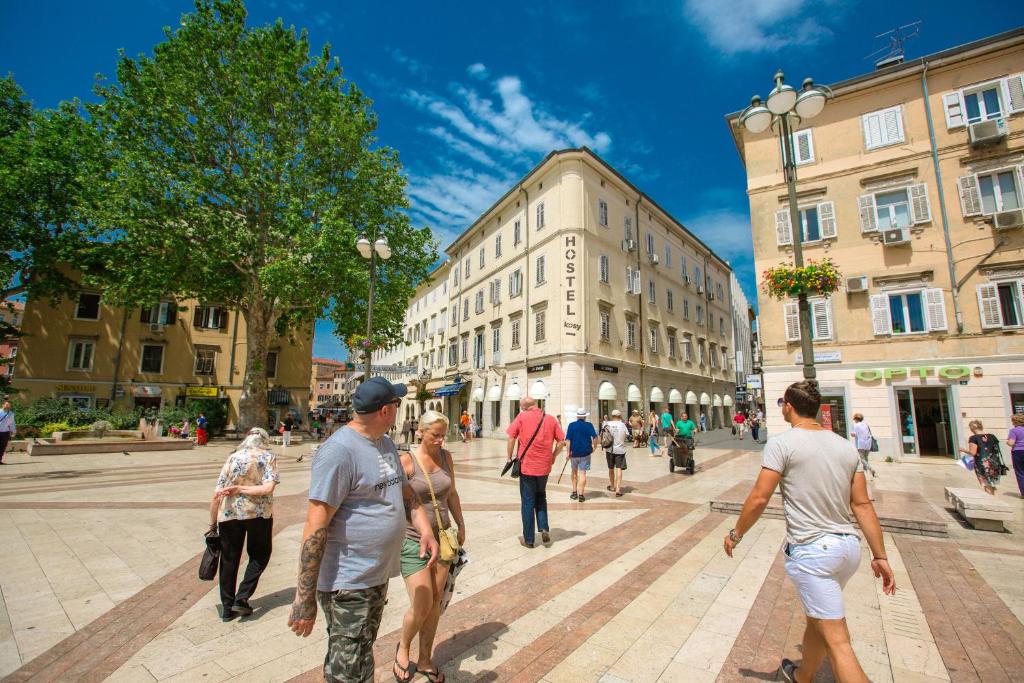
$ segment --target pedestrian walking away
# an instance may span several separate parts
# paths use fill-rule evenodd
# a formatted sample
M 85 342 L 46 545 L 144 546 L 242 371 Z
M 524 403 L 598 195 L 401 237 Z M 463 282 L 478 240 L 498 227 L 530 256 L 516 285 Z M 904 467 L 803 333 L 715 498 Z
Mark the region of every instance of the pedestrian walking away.
M 288 414 L 281 423 L 282 430 L 281 432 L 283 449 L 287 449 L 290 446 L 291 438 L 295 423 L 291 414 Z
M 12 440 L 16 433 L 15 415 L 10 401 L 4 400 L 0 409 L 0 465 L 5 464 L 3 458 L 10 441 Z
M 409 444 L 412 442 L 410 436 L 412 432 L 413 419 L 407 418 L 403 421 L 402 432 L 404 443 Z
M 412 444 L 416 444 L 417 422 L 415 419 L 410 419 L 409 421 L 407 437 L 407 443 Z
M 609 492 L 613 492 L 617 498 L 623 495 L 621 490 L 622 472 L 627 468 L 626 457 L 626 443 L 628 439 L 628 432 L 621 419 L 621 411 L 613 410 L 611 414 L 611 419 L 602 425 L 602 430 L 607 430 L 613 437 L 612 446 L 605 451 L 610 483 L 606 488 Z
M 1007 443 L 1011 450 L 1011 455 L 1012 465 L 1021 497 L 1024 497 L 1024 414 L 1015 414 L 1011 416 L 1012 426 L 1008 436 Z M 0 454 L 2 454 L 2 449 L 0 449 Z
M 591 467 L 591 457 L 594 450 L 597 446 L 597 434 L 593 425 L 587 419 L 588 413 L 582 408 L 576 412 L 576 420 L 569 425 L 566 431 L 566 442 L 568 446 L 568 452 L 566 456 L 571 465 L 572 487 L 573 491 L 569 498 L 582 502 L 586 501 L 585 494 L 587 474 Z
M 670 441 L 671 441 L 674 431 L 674 418 L 668 407 L 666 407 L 660 417 L 660 423 L 661 445 L 667 450 Z
M 872 479 L 876 479 L 876 471 L 870 466 L 869 457 L 873 442 L 873 437 L 870 428 L 864 421 L 863 415 L 859 413 L 854 413 L 853 418 L 854 423 L 850 436 L 854 438 L 856 448 L 863 464 L 863 469 L 871 473 Z
M 759 441 L 759 432 L 761 425 L 761 421 L 756 415 L 750 419 L 750 429 L 753 441 L 756 443 Z
M 822 398 L 816 380 L 807 380 L 788 386 L 782 401 L 782 416 L 793 428 L 768 440 L 762 455 L 762 468 L 737 521 L 722 542 L 729 557 L 764 511 L 777 485 L 781 489 L 786 526 L 785 567 L 799 594 L 807 618 L 800 664 L 784 658 L 779 669 L 785 681 L 811 682 L 827 654 L 836 680 L 846 682 L 868 682 L 853 649 L 845 617 L 842 589 L 858 568 L 862 546 L 850 519 L 851 511 L 872 553 L 871 568 L 875 578 L 881 578 L 883 593 L 894 596 L 896 589 L 894 574 L 886 557 L 881 527 L 868 495 L 863 463 L 852 443 L 815 422 Z
M 198 446 L 205 446 L 208 442 L 208 434 L 207 429 L 208 421 L 204 414 L 201 411 L 196 421 L 196 442 Z
M 463 409 L 461 416 L 460 415 L 459 428 L 460 434 L 463 442 L 467 442 L 470 422 L 470 418 L 467 411 Z
M 382 377 L 371 377 L 357 387 L 351 399 L 355 414 L 351 421 L 320 447 L 312 465 L 307 514 L 301 547 L 295 597 L 287 624 L 298 635 L 308 637 L 315 623 L 318 601 L 325 617 L 328 639 L 322 674 L 328 683 L 373 681 L 374 667 L 373 649 L 387 597 L 388 580 L 399 574 L 402 547 L 409 522 L 420 535 L 418 558 L 427 558 L 427 567 L 435 565 L 439 549 L 422 501 L 409 484 L 392 440 L 385 434 L 395 422 L 402 398 L 408 393 L 404 384 L 392 384 Z
M 959 452 L 967 454 L 973 459 L 973 469 L 979 483 L 985 492 L 994 496 L 997 486 L 1002 474 L 1002 463 L 998 437 L 989 433 L 984 433 L 984 428 L 981 420 L 972 420 L 967 424 L 973 435 L 968 439 L 968 448 L 959 448 Z
M 744 436 L 746 428 L 746 416 L 742 411 L 738 411 L 734 416 L 733 420 L 736 433 L 741 441 L 744 440 Z
M 407 510 L 405 535 L 401 553 L 401 571 L 409 595 L 410 605 L 403 618 L 393 673 L 399 683 L 411 681 L 417 672 L 424 675 L 432 683 L 442 683 L 446 678 L 433 661 L 434 641 L 441 613 L 441 605 L 450 567 L 455 558 L 440 557 L 432 567 L 428 565 L 429 558 L 420 557 L 420 535 Z M 442 532 L 451 528 L 451 519 L 457 524 L 457 540 L 460 548 L 465 544 L 465 523 L 456 486 L 453 460 L 450 453 L 443 446 L 449 425 L 448 418 L 436 411 L 427 411 L 420 417 L 419 428 L 422 438 L 420 446 L 401 454 L 401 464 L 410 486 L 420 499 L 435 508 L 437 514 L 428 514 L 435 540 L 440 541 Z M 418 658 L 413 660 L 410 650 L 412 640 L 418 636 Z
M 248 601 L 256 590 L 260 577 L 268 566 L 272 551 L 273 515 L 273 493 L 280 480 L 276 458 L 270 447 L 269 435 L 263 428 L 252 428 L 237 449 L 229 455 L 219 475 L 210 508 L 211 531 L 216 530 L 220 538 L 221 550 L 219 570 L 219 582 L 223 621 L 229 621 L 237 616 L 248 616 L 254 612 Z M 249 559 L 241 584 L 236 586 L 243 546 Z
M 700 428 L 701 432 L 707 432 L 707 419 L 706 414 L 702 413 L 699 418 Z
M 546 485 L 553 463 L 564 446 L 565 436 L 558 421 L 538 408 L 534 399 L 527 396 L 521 403 L 522 410 L 507 429 L 507 459 L 511 461 L 516 458 L 520 459 L 521 474 L 519 478 L 523 535 L 521 543 L 529 549 L 535 546 L 535 530 L 540 531 L 544 544 L 550 543 L 550 529 L 547 506 Z

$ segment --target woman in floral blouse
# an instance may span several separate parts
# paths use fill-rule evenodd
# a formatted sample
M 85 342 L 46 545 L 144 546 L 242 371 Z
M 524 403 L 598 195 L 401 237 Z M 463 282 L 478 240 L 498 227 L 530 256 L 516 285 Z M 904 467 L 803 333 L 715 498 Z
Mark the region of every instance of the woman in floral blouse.
M 271 450 L 268 432 L 260 428 L 252 428 L 236 451 L 230 454 L 220 473 L 210 508 L 211 528 L 218 527 L 221 546 L 219 577 L 223 621 L 229 621 L 237 616 L 252 615 L 253 609 L 248 602 L 255 590 L 260 577 L 268 565 L 272 550 L 273 506 L 273 492 L 280 479 L 275 456 Z M 241 584 L 235 589 L 243 545 L 248 553 L 249 561 Z

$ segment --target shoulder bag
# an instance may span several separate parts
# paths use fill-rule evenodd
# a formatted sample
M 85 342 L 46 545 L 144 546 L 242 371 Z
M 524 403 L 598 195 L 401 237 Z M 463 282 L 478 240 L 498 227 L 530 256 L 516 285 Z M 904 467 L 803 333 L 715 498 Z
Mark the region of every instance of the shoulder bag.
M 423 474 L 427 484 L 433 507 L 438 530 L 439 552 L 439 560 L 451 563 L 457 558 L 460 546 L 458 540 L 457 532 L 453 526 L 444 527 L 440 513 L 440 509 L 433 488 L 430 474 L 426 471 L 418 461 L 417 453 L 411 452 L 412 459 Z
M 600 438 L 600 444 L 603 450 L 609 450 L 613 448 L 614 444 L 614 435 L 609 428 L 607 424 L 602 426 Z
M 534 433 L 524 449 L 519 453 L 513 462 L 510 476 L 513 478 L 519 478 L 521 475 L 521 462 L 526 453 L 532 445 L 545 421 L 547 415 L 542 411 L 542 416 Z
M 198 579 L 206 581 L 210 581 L 216 578 L 218 572 L 221 549 L 218 528 L 215 526 L 205 533 L 205 538 L 206 548 L 202 557 L 198 572 Z
M 868 427 L 869 432 L 870 442 L 869 452 L 879 452 L 879 445 L 877 441 L 874 437 L 870 427 Z

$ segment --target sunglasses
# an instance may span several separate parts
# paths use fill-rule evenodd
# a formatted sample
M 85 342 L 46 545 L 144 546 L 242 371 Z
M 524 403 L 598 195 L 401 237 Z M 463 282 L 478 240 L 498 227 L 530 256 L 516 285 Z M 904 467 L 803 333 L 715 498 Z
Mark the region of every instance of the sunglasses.
M 777 405 L 778 407 L 782 407 L 785 403 L 785 399 L 780 397 L 777 401 Z

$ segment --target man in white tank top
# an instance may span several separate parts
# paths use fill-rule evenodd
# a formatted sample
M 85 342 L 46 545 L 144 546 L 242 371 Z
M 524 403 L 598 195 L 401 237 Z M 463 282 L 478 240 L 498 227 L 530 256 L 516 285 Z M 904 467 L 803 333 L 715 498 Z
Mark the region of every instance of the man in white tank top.
M 842 589 L 859 565 L 861 546 L 849 516 L 851 510 L 872 552 L 871 568 L 875 576 L 883 580 L 883 592 L 892 596 L 896 590 L 893 572 L 887 561 L 880 524 L 868 495 L 863 464 L 853 444 L 829 430 L 823 429 L 815 420 L 822 400 L 815 380 L 808 380 L 790 385 L 779 402 L 784 418 L 793 428 L 770 439 L 765 446 L 759 476 L 745 502 L 736 526 L 724 539 L 724 549 L 729 556 L 767 506 L 776 486 L 780 487 L 787 530 L 786 571 L 795 584 L 805 610 L 807 622 L 803 642 L 801 665 L 783 658 L 780 670 L 785 680 L 809 683 L 828 654 L 836 679 L 842 682 L 868 682 L 851 646 L 842 597 Z

